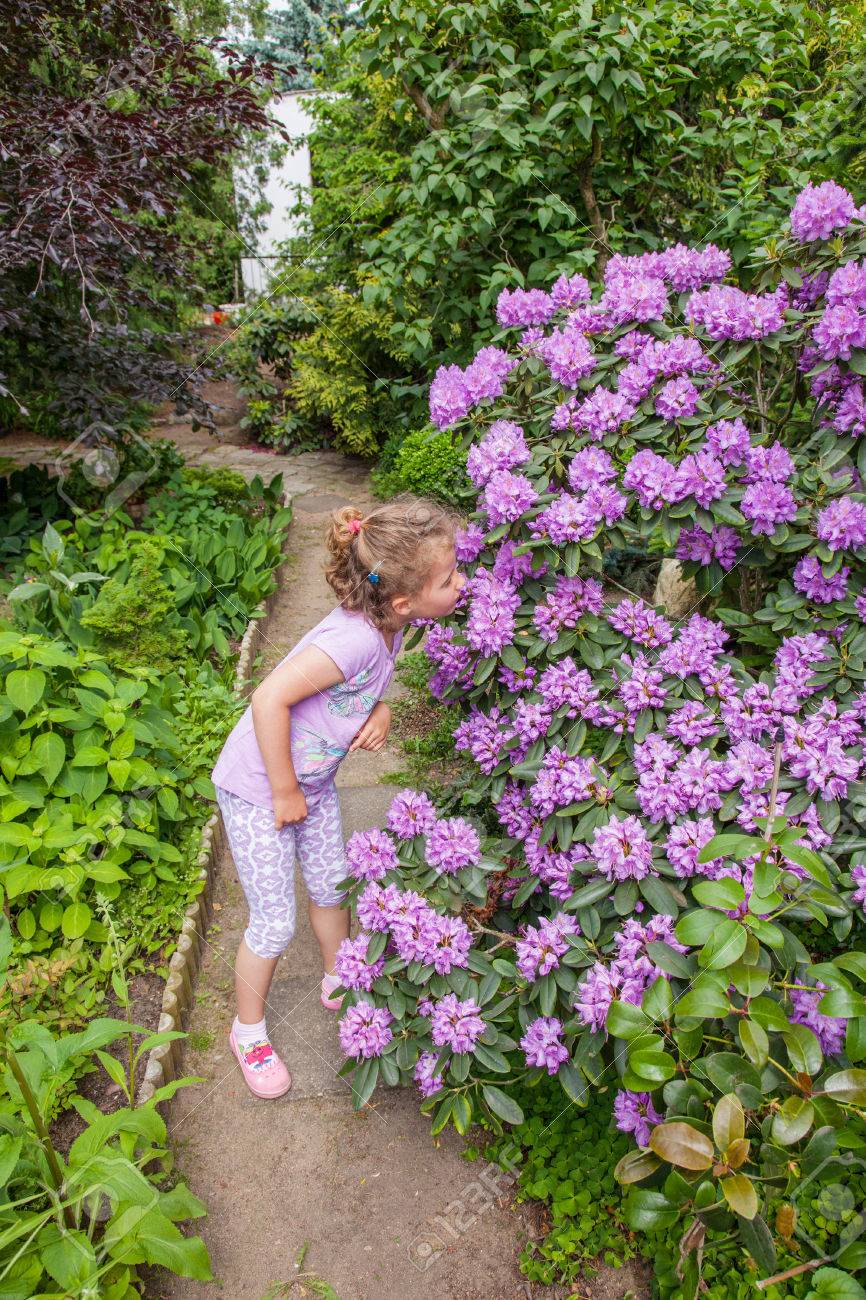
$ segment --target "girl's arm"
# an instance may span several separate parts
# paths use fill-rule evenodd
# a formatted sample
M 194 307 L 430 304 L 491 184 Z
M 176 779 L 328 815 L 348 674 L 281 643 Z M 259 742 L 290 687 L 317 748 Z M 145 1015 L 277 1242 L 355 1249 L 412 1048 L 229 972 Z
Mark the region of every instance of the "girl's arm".
M 251 704 L 254 730 L 274 797 L 278 798 L 294 794 L 299 787 L 291 756 L 290 725 L 291 706 L 346 679 L 329 655 L 312 644 L 272 671 L 251 695 Z

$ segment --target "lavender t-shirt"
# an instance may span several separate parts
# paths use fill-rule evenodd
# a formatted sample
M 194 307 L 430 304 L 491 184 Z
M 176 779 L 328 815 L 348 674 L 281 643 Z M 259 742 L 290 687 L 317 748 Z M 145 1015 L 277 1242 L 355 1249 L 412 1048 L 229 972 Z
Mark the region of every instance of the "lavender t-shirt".
M 290 707 L 291 758 L 300 784 L 317 786 L 332 777 L 353 739 L 388 686 L 402 639 L 402 630 L 395 634 L 392 653 L 388 650 L 381 632 L 361 614 L 336 607 L 303 637 L 280 663 L 284 663 L 307 646 L 316 645 L 334 661 L 346 680 L 323 691 L 316 691 Z M 252 707 L 248 706 L 228 737 L 210 776 L 214 785 L 234 793 L 259 806 L 273 808 L 272 791 L 253 726 Z

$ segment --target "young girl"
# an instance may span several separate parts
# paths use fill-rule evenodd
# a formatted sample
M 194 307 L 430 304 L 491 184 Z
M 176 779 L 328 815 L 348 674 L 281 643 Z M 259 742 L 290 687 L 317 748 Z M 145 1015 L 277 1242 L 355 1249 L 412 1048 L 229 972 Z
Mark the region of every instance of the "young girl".
M 228 737 L 211 774 L 232 854 L 251 915 L 235 961 L 237 1013 L 228 1039 L 250 1089 L 257 1097 L 279 1097 L 291 1087 L 291 1076 L 269 1040 L 264 1009 L 276 964 L 292 937 L 295 925 L 294 864 L 297 853 L 309 896 L 310 921 L 323 959 L 322 1004 L 335 1010 L 342 1000 L 331 996 L 340 982 L 333 969 L 337 949 L 349 932 L 349 917 L 336 886 L 347 874 L 339 802 L 333 779 L 343 757 L 358 749 L 381 750 L 389 733 L 390 709 L 380 700 L 390 680 L 404 625 L 415 618 L 441 618 L 453 612 L 464 581 L 455 564 L 456 516 L 431 502 L 405 496 L 363 515 L 351 506 L 333 513 L 326 540 L 331 559 L 324 573 L 340 604 L 308 632 L 254 691 L 249 706 Z

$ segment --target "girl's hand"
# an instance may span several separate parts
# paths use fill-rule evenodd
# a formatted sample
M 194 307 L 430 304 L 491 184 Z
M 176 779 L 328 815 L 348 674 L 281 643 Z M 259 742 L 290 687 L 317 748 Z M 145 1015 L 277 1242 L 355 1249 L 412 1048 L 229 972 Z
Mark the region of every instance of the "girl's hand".
M 386 703 L 380 701 L 374 707 L 366 721 L 354 738 L 347 753 L 351 753 L 358 749 L 364 749 L 370 751 L 380 751 L 384 746 L 390 729 L 391 719 L 391 709 Z
M 275 829 L 280 830 L 283 826 L 299 823 L 307 817 L 307 806 L 304 794 L 299 786 L 292 791 L 278 795 L 274 795 L 273 804 Z

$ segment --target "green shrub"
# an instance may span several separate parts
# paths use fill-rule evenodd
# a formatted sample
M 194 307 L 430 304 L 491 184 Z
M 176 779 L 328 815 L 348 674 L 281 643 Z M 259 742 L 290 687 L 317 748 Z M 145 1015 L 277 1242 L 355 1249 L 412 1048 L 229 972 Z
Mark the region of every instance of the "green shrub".
M 422 429 L 409 434 L 404 440 L 386 447 L 379 466 L 372 476 L 375 493 L 385 498 L 407 491 L 455 504 L 470 497 L 470 485 L 466 476 L 466 452 L 449 432 L 435 432 L 429 429 Z
M 177 1275 L 213 1280 L 207 1248 L 200 1236 L 183 1234 L 176 1224 L 205 1215 L 206 1207 L 173 1173 L 165 1120 L 156 1107 L 199 1078 L 184 1078 L 159 1088 L 148 1102 L 136 1105 L 135 1090 L 143 1056 L 157 1045 L 186 1037 L 180 1032 L 149 1033 L 144 1025 L 98 1016 L 80 1033 L 56 1035 L 34 1018 L 0 1026 L 0 1158 L 4 1192 L 0 1212 L 0 1268 L 6 1300 L 53 1296 L 102 1297 L 129 1300 L 142 1293 L 138 1264 L 164 1265 Z M 106 1115 L 91 1100 L 76 1094 L 71 1103 L 86 1124 L 65 1153 L 55 1141 L 49 1126 L 72 1079 L 103 1068 L 124 1093 L 129 1104 Z M 114 985 L 121 1005 L 129 1009 L 129 994 L 121 954 L 115 950 Z M 5 971 L 11 947 L 9 920 L 0 912 L 0 972 Z M 120 1041 L 119 1056 L 100 1050 Z
M 81 625 L 96 632 L 96 643 L 113 666 L 138 665 L 164 669 L 184 654 L 188 647 L 188 636 L 182 629 L 170 625 L 176 613 L 174 594 L 164 581 L 163 572 L 167 549 L 155 538 L 145 537 L 133 543 L 130 573 L 125 582 L 113 577 L 101 587 L 94 603 L 81 616 Z

